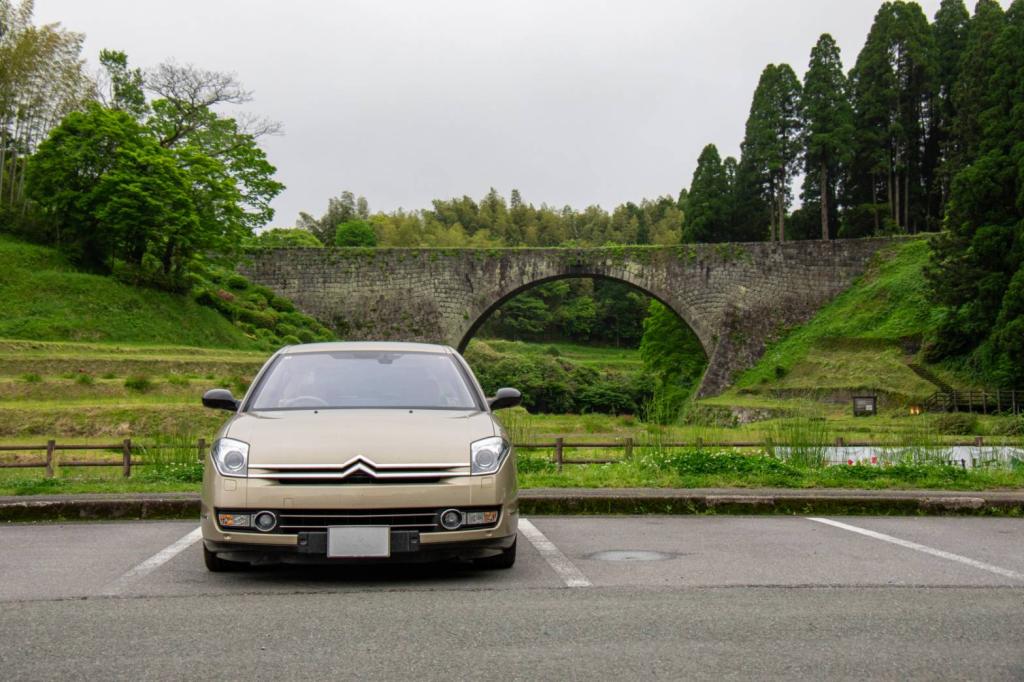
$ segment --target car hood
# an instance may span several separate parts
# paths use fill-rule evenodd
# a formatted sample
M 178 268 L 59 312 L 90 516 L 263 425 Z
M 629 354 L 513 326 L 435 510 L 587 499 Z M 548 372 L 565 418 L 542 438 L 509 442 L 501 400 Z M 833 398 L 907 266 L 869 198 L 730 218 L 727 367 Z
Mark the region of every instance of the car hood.
M 254 412 L 237 415 L 223 435 L 249 443 L 249 466 L 276 464 L 342 464 L 358 455 L 379 464 L 469 464 L 470 442 L 497 434 L 489 413 L 474 411 L 386 409 L 380 410 L 354 409 L 322 409 Z

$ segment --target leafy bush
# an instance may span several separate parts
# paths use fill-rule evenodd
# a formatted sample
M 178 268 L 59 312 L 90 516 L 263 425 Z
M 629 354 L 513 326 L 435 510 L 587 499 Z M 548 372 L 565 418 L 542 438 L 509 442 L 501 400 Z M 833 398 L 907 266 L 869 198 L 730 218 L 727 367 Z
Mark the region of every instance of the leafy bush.
M 142 393 L 150 391 L 153 387 L 152 381 L 146 375 L 132 375 L 125 379 L 124 386 L 129 390 Z
M 643 375 L 632 375 L 580 366 L 567 359 L 543 354 L 501 353 L 485 342 L 476 341 L 465 354 L 487 394 L 492 394 L 500 387 L 511 386 L 519 389 L 523 395 L 523 404 L 530 412 L 551 413 L 580 413 L 593 412 L 615 414 L 637 412 L 650 394 L 649 379 Z
M 87 385 L 85 386 L 93 385 L 95 382 L 94 378 L 90 375 L 85 373 L 79 373 L 75 378 L 75 382 L 80 385 Z
M 263 286 L 255 285 L 238 273 L 213 266 L 207 266 L 192 275 L 192 296 L 198 303 L 215 309 L 228 319 L 265 350 L 275 350 L 283 346 L 297 343 L 335 340 L 336 336 L 332 331 L 311 317 L 296 311 L 292 303 Z
M 350 247 L 373 247 L 377 245 L 377 239 L 376 234 L 372 226 L 364 220 L 353 220 L 339 224 L 335 236 L 335 243 L 337 246 Z
M 307 230 L 296 228 L 272 228 L 260 232 L 251 239 L 251 246 L 261 248 L 301 247 L 322 248 L 323 244 L 317 237 Z
M 42 377 L 36 373 L 26 373 L 21 375 L 21 380 L 26 383 L 38 383 L 42 381 Z
M 971 435 L 976 433 L 978 425 L 978 421 L 976 416 L 972 414 L 960 413 L 946 413 L 940 415 L 935 419 L 934 424 L 935 428 L 941 433 L 951 435 Z
M 799 475 L 797 469 L 776 458 L 765 455 L 747 455 L 728 450 L 714 451 L 699 449 L 686 449 L 654 452 L 643 455 L 639 460 L 642 465 L 659 469 L 673 471 L 681 475 L 738 474 L 763 474 Z

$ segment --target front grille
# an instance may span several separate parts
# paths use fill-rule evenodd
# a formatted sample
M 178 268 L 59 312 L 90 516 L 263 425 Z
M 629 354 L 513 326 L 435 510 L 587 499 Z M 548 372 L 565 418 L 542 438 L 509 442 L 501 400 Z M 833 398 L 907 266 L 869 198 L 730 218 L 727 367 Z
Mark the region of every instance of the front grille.
M 363 474 L 351 474 L 343 478 L 288 477 L 275 479 L 278 485 L 325 486 L 354 485 L 415 485 L 436 484 L 452 476 L 422 477 L 396 477 L 380 478 Z M 270 478 L 270 476 L 261 476 L 261 478 Z
M 283 485 L 323 485 L 384 483 L 393 484 L 428 484 L 451 478 L 470 476 L 469 464 L 437 463 L 393 464 L 379 464 L 358 455 L 342 463 L 328 464 L 255 463 L 250 465 L 248 478 L 270 480 Z
M 274 532 L 293 533 L 323 530 L 330 526 L 375 525 L 388 526 L 393 529 L 435 532 L 444 530 L 439 524 L 439 515 L 442 509 L 307 510 L 288 509 L 278 512 L 278 525 Z M 495 511 L 496 507 L 477 508 L 459 508 L 466 512 L 475 511 Z M 483 529 L 495 527 L 496 523 L 466 527 L 463 529 Z
M 438 521 L 438 510 L 299 510 L 289 510 L 280 512 L 278 528 L 281 532 L 293 533 L 303 531 L 322 530 L 330 526 L 373 525 L 383 525 L 398 529 L 432 532 L 440 528 Z

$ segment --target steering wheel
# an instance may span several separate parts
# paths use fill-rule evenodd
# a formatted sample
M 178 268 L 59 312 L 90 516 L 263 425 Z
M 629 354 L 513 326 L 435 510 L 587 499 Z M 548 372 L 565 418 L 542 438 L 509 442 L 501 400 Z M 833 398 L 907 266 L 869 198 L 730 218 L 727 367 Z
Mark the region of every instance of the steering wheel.
M 282 406 L 287 407 L 327 407 L 328 403 L 324 400 L 316 396 L 305 395 L 301 395 L 293 398 L 281 401 Z

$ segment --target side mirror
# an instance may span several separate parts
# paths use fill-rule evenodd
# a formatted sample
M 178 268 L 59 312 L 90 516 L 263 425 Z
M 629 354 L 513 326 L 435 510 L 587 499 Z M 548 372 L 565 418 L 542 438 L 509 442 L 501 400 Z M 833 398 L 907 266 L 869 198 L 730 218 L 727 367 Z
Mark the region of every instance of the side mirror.
M 520 391 L 514 388 L 507 388 L 499 388 L 494 397 L 488 400 L 490 408 L 493 410 L 513 407 L 519 405 L 523 399 Z
M 225 389 L 210 389 L 202 396 L 202 403 L 205 407 L 226 410 L 236 412 L 239 406 L 239 401 L 234 398 L 229 390 Z

